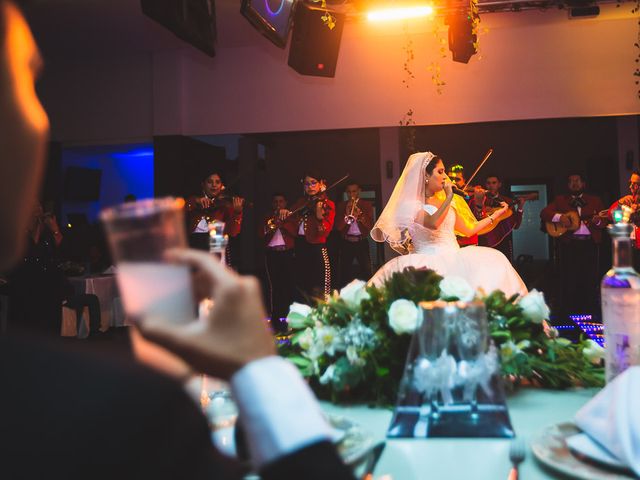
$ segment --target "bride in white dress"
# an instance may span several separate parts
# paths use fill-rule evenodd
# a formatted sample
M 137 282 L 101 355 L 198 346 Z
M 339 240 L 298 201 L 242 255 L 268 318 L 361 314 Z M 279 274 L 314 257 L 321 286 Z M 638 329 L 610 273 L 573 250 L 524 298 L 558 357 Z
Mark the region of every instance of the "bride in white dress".
M 491 248 L 474 246 L 460 248 L 456 240 L 456 234 L 468 236 L 489 231 L 509 207 L 504 203 L 502 208 L 483 220 L 476 220 L 463 198 L 453 193 L 451 181 L 446 174 L 442 160 L 430 152 L 420 152 L 410 157 L 389 201 L 371 232 L 373 239 L 379 242 L 386 241 L 397 251 L 410 253 L 394 258 L 381 267 L 368 283 L 379 285 L 394 272 L 401 271 L 410 266 L 418 268 L 430 268 L 444 276 L 454 275 L 464 278 L 475 288 L 484 290 L 487 294 L 497 289 L 504 291 L 507 296 L 527 293 L 527 288 L 506 257 L 499 251 Z

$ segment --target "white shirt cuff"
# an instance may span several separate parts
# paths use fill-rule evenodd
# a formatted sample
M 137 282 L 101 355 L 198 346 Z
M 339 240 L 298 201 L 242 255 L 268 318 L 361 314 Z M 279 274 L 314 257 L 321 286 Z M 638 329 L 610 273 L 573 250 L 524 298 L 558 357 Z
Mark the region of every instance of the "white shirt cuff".
M 331 439 L 332 431 L 325 418 L 315 397 L 295 366 L 281 357 L 271 356 L 251 362 L 234 374 L 230 381 L 234 398 L 237 403 L 253 465 L 258 469 L 280 457 L 316 442 Z
M 561 214 L 559 213 L 557 213 L 553 216 L 552 221 L 554 223 L 556 223 L 560 222 Z

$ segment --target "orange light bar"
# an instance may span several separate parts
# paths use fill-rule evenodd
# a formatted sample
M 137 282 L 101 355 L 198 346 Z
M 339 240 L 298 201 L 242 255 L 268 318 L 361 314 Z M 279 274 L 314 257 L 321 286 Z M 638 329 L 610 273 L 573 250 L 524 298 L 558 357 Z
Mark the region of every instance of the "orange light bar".
M 430 6 L 415 6 L 413 7 L 393 8 L 371 11 L 367 13 L 367 19 L 370 21 L 387 21 L 428 16 L 433 14 L 433 8 Z

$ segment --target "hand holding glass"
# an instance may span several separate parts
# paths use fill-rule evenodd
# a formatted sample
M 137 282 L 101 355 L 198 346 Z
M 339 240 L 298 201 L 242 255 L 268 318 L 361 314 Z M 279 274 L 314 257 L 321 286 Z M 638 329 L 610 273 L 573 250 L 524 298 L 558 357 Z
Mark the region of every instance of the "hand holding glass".
M 174 323 L 191 321 L 195 316 L 195 308 L 192 293 L 191 277 L 189 267 L 167 262 L 164 255 L 167 250 L 175 248 L 185 248 L 187 244 L 184 222 L 183 199 L 163 198 L 161 199 L 149 199 L 121 205 L 101 211 L 101 218 L 104 223 L 114 261 L 117 267 L 117 281 L 127 316 L 134 321 L 144 320 L 159 321 Z

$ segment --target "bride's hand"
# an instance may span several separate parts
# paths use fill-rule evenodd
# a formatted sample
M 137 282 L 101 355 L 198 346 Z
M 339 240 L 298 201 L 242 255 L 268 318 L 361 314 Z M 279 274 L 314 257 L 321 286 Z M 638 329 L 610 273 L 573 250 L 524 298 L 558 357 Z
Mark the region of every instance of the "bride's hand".
M 447 179 L 448 180 L 445 180 L 443 184 L 443 188 L 447 197 L 450 198 L 452 198 L 453 194 L 453 185 L 451 181 Z

